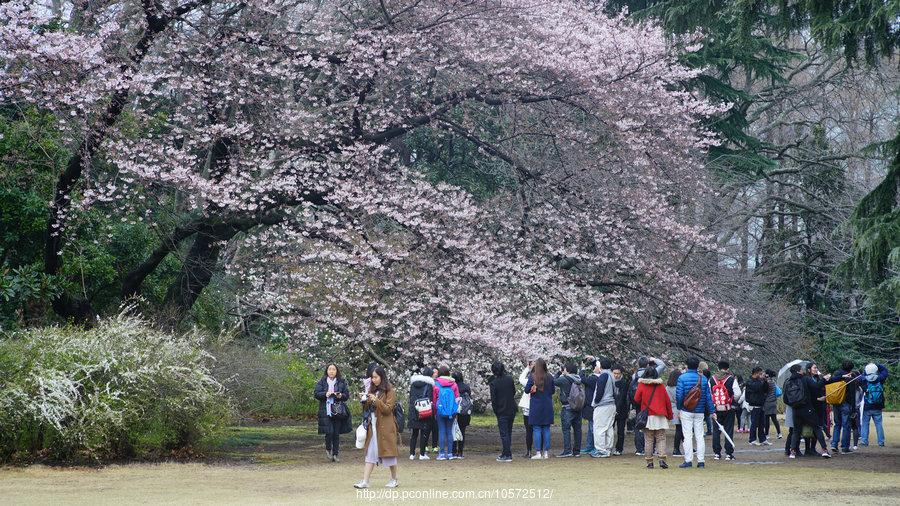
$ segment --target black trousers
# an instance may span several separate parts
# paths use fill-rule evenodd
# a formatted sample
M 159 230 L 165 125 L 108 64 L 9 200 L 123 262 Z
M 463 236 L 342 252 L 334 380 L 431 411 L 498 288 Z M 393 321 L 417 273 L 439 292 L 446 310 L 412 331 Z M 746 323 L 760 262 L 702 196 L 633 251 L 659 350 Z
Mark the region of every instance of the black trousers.
M 465 441 L 465 433 L 466 429 L 470 423 L 471 419 L 471 415 L 463 415 L 461 414 L 457 416 L 457 423 L 460 428 L 463 437 L 463 441 L 454 441 L 452 447 L 452 454 L 455 456 L 463 456 L 464 447 Z
M 729 442 L 727 438 L 723 438 L 720 430 L 718 424 L 713 423 L 713 437 L 712 442 L 713 446 L 713 450 L 716 455 L 721 455 L 722 451 L 722 439 L 725 439 L 724 446 L 726 455 L 733 455 L 734 451 L 733 445 Z M 734 414 L 734 410 L 717 411 L 717 420 L 724 428 L 727 435 L 733 440 L 735 419 Z
M 627 410 L 623 413 L 617 411 L 615 420 L 616 428 L 616 440 L 615 449 L 620 453 L 624 451 L 624 442 L 629 412 Z
M 808 407 L 793 407 L 793 417 L 794 427 L 792 437 L 791 449 L 799 455 L 799 445 L 804 426 L 808 426 L 812 427 L 815 438 L 824 449 L 827 448 L 824 434 L 821 427 L 818 423 L 818 418 L 812 409 Z
M 770 422 L 774 424 L 777 434 L 781 433 L 780 425 L 777 416 L 777 412 L 776 414 L 766 415 L 765 429 L 764 432 L 767 437 L 769 435 L 770 427 Z
M 757 441 L 761 443 L 766 441 L 765 430 L 764 432 L 765 419 L 764 410 L 760 407 L 752 407 L 750 414 L 750 422 L 751 420 L 749 442 L 755 442 Z
M 512 458 L 511 445 L 511 436 L 514 418 L 514 416 L 497 416 L 497 420 L 498 430 L 501 442 L 501 451 L 500 456 Z
M 431 445 L 434 449 L 438 447 L 438 439 L 439 433 L 435 418 L 432 416 L 430 428 Z
M 328 416 L 326 424 L 327 423 L 328 425 L 325 436 L 325 445 L 326 451 L 338 456 L 340 448 L 340 433 L 338 429 L 339 422 L 337 422 Z
M 429 432 L 434 429 L 433 419 L 428 418 L 420 420 L 421 428 L 415 428 L 411 429 L 411 433 L 409 445 L 410 449 L 410 455 L 414 455 L 417 444 L 418 444 L 420 451 L 420 455 L 425 455 Z
M 682 455 L 682 445 L 684 438 L 682 426 L 680 423 L 675 425 L 674 450 L 672 455 Z M 676 412 L 675 416 L 679 416 Z
M 523 419 L 525 427 L 526 451 L 527 453 L 531 453 L 532 448 L 533 444 L 533 431 L 531 426 L 529 422 L 529 419 L 527 415 L 523 415 Z

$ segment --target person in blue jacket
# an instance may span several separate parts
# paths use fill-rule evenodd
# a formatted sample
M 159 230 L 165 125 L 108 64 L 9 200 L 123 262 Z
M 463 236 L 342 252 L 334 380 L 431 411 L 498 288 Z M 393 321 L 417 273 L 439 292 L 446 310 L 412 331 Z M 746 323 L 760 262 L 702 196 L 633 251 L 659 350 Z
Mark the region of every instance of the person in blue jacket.
M 546 362 L 542 359 L 537 359 L 534 365 L 523 391 L 530 393 L 529 419 L 534 435 L 535 454 L 531 459 L 549 459 L 550 439 L 550 428 L 554 420 L 554 409 L 552 397 L 555 389 L 553 378 L 548 371 Z
M 715 408 L 712 400 L 709 382 L 698 371 L 700 360 L 696 357 L 689 357 L 686 361 L 687 369 L 678 379 L 676 387 L 676 405 L 678 409 L 684 436 L 684 462 L 678 467 L 683 468 L 692 468 L 694 446 L 696 443 L 698 468 L 705 468 L 705 422 L 706 416 L 711 416 L 714 421 L 716 420 Z M 700 387 L 700 397 L 693 409 L 689 410 L 684 407 L 684 400 L 690 390 L 695 387 Z
M 866 365 L 864 370 L 865 376 L 863 384 L 864 396 L 864 406 L 860 433 L 861 445 L 865 447 L 869 445 L 869 434 L 870 420 L 874 420 L 878 446 L 885 446 L 885 439 L 882 421 L 882 411 L 885 405 L 884 383 L 889 375 L 886 366 L 879 364 L 871 363 Z

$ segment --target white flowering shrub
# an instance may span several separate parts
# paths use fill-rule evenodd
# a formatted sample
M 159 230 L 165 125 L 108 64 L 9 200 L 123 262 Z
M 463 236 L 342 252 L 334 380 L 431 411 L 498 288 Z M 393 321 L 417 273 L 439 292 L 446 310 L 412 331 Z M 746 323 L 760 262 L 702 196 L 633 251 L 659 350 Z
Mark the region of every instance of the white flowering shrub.
M 38 459 L 67 460 L 103 460 L 126 457 L 153 458 L 195 448 L 210 440 L 229 420 L 231 411 L 224 389 L 209 371 L 213 358 L 203 349 L 199 335 L 170 335 L 152 328 L 143 320 L 123 313 L 88 330 L 64 327 L 35 328 L 0 339 L 0 461 L 24 461 Z

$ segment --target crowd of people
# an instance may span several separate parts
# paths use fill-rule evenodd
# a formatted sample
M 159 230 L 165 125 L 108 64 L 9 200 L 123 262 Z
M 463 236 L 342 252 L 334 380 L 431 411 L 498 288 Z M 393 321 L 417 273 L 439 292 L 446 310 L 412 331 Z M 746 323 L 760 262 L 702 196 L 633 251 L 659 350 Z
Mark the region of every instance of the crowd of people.
M 558 396 L 563 449 L 556 458 L 596 457 L 605 458 L 622 455 L 626 434 L 633 434 L 636 455 L 645 457 L 647 468 L 669 468 L 667 432 L 674 424 L 674 440 L 671 455 L 683 459 L 680 468 L 705 467 L 706 437 L 711 436 L 714 460 L 735 460 L 734 432 L 749 432 L 749 446 L 770 446 L 783 437 L 777 414 L 779 396 L 785 405 L 785 455 L 791 459 L 812 456 L 831 458 L 834 453 L 849 453 L 869 444 L 869 426 L 874 422 L 878 446 L 884 446 L 882 415 L 887 368 L 879 364 L 868 364 L 859 372 L 849 360 L 831 374 L 824 374 L 814 362 L 793 363 L 779 378 L 777 372 L 754 366 L 747 379 L 732 373 L 728 360 L 718 361 L 715 373 L 695 356 L 664 376 L 669 367 L 661 358 L 639 357 L 633 372 L 607 358 L 586 357 L 581 364 L 563 363 L 554 375 L 544 358 L 529 361 L 517 378 L 523 390 L 518 394 L 515 381 L 502 362 L 493 362 L 488 380 L 491 408 L 496 419 L 500 443 L 498 462 L 512 462 L 512 431 L 519 410 L 525 430 L 523 458 L 535 460 L 550 459 L 551 430 L 556 414 L 554 395 Z M 472 391 L 460 372 L 445 365 L 426 367 L 409 378 L 407 410 L 403 409 L 383 367 L 371 363 L 362 382 L 363 419 L 357 428 L 357 447 L 365 451 L 364 477 L 353 486 L 367 489 L 373 468 L 380 464 L 390 469 L 389 489 L 398 486 L 397 473 L 401 432 L 409 426 L 409 460 L 445 460 L 464 459 L 465 435 L 473 411 Z M 339 463 L 340 435 L 354 431 L 347 403 L 351 400 L 348 385 L 336 364 L 328 364 L 313 393 L 319 401 L 318 432 L 325 435 L 326 458 Z

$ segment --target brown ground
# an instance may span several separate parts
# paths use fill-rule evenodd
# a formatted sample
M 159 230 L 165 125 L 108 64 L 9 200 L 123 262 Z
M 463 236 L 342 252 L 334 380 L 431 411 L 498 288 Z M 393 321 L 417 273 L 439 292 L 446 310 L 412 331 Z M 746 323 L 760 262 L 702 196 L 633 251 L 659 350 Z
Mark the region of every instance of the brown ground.
M 467 432 L 467 459 L 460 461 L 400 461 L 401 488 L 395 492 L 418 502 L 435 502 L 436 493 L 446 492 L 459 495 L 457 503 L 483 502 L 476 494 L 492 494 L 487 503 L 528 500 L 607 500 L 627 504 L 644 503 L 681 504 L 692 501 L 784 503 L 789 500 L 812 500 L 829 503 L 900 504 L 900 414 L 885 415 L 888 444 L 885 448 L 867 447 L 852 455 L 840 455 L 829 461 L 813 457 L 790 461 L 783 456 L 783 439 L 770 447 L 748 447 L 746 434 L 737 435 L 737 462 L 717 462 L 708 457 L 708 469 L 674 469 L 680 461 L 670 457 L 671 470 L 645 470 L 643 459 L 633 456 L 633 443 L 629 437 L 626 456 L 603 459 L 580 458 L 530 461 L 519 458 L 524 446 L 524 430 L 519 422 L 513 437 L 515 462 L 503 465 L 494 461 L 498 449 L 496 433 L 489 418 L 477 419 Z M 112 465 L 102 469 L 33 467 L 27 468 L 0 468 L 0 502 L 7 504 L 184 504 L 241 504 L 344 503 L 366 499 L 350 487 L 361 475 L 362 452 L 352 447 L 351 435 L 346 435 L 341 464 L 325 462 L 322 443 L 313 423 L 275 422 L 233 428 L 221 448 L 210 453 L 204 462 Z M 383 493 L 388 471 L 376 468 L 370 492 Z M 553 450 L 561 448 L 559 426 L 553 427 Z M 400 449 L 403 456 L 408 455 L 408 446 Z

